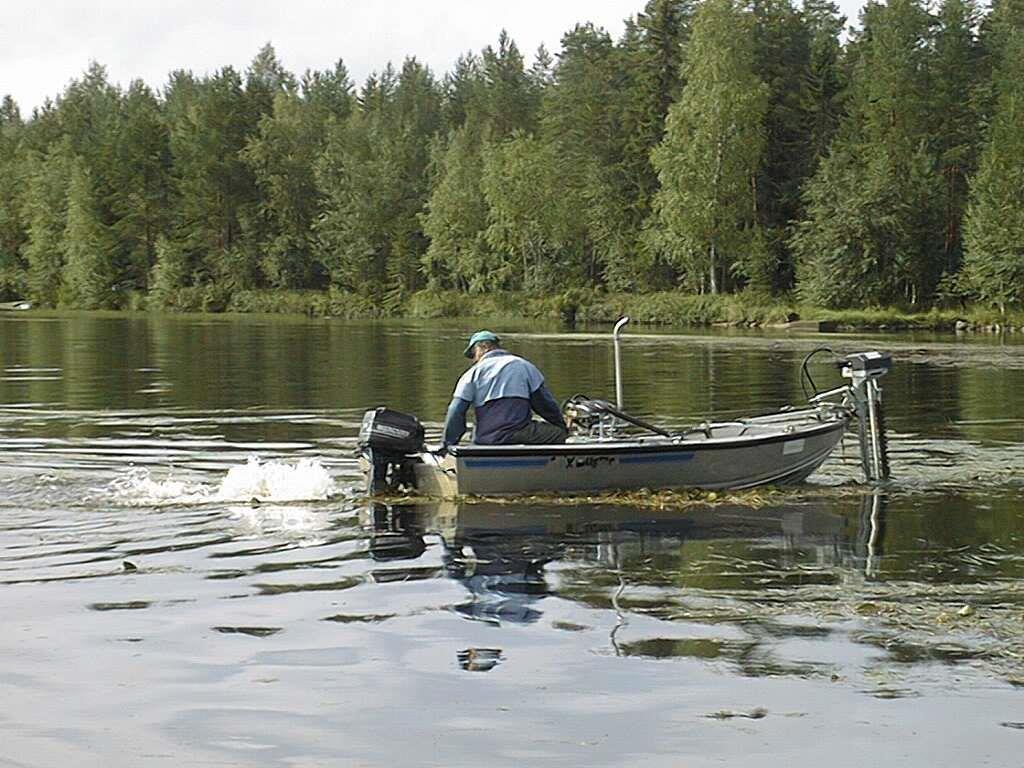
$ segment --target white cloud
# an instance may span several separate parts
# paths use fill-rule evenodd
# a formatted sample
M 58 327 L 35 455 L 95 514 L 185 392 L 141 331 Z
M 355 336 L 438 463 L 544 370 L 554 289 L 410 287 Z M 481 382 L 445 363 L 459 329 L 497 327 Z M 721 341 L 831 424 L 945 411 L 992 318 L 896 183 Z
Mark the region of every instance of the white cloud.
M 436 0 L 427 3 L 414 0 L 160 0 L 6 0 L 0 14 L 0 94 L 11 93 L 25 112 L 58 94 L 94 60 L 106 66 L 111 80 L 124 85 L 138 77 L 155 87 L 163 87 L 171 70 L 182 68 L 205 74 L 229 64 L 243 71 L 262 44 L 271 41 L 285 66 L 298 75 L 307 68 L 328 69 L 341 57 L 357 83 L 390 60 L 397 64 L 411 54 L 440 74 L 450 70 L 459 54 L 495 43 L 500 29 L 506 28 L 529 60 L 542 41 L 553 52 L 558 50 L 560 37 L 577 23 L 591 21 L 619 37 L 626 17 L 641 10 L 645 0 Z M 852 20 L 857 14 L 844 5 Z
M 459 54 L 495 43 L 500 30 L 506 27 L 528 59 L 541 41 L 556 51 L 562 34 L 578 22 L 591 21 L 606 28 L 616 37 L 621 34 L 624 19 L 642 7 L 642 0 L 517 0 L 448 0 L 444 2 L 325 0 L 167 0 L 157 3 L 134 0 L 39 0 L 14 3 L 8 0 L 0 14 L 0 93 L 12 93 L 26 114 L 46 98 L 56 96 L 94 60 L 106 66 L 111 80 L 125 85 L 137 76 L 156 87 L 164 85 L 171 70 L 182 68 L 204 74 L 229 64 L 242 71 L 263 44 L 271 41 L 285 66 L 298 75 L 307 68 L 328 69 L 341 57 L 358 83 L 391 60 L 397 64 L 411 54 L 441 74 L 450 69 Z

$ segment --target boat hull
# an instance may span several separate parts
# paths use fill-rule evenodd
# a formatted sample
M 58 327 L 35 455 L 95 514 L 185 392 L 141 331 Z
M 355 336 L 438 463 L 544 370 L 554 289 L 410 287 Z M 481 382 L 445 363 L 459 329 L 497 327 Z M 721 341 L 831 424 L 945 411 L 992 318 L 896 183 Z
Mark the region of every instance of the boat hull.
M 743 489 L 760 485 L 796 483 L 808 478 L 827 458 L 842 438 L 847 421 L 844 417 L 826 421 L 768 425 L 733 436 L 675 441 L 583 442 L 544 446 L 464 446 L 440 461 L 428 455 L 414 466 L 417 490 L 425 495 L 448 497 L 463 495 L 485 496 L 607 492 L 647 489 Z

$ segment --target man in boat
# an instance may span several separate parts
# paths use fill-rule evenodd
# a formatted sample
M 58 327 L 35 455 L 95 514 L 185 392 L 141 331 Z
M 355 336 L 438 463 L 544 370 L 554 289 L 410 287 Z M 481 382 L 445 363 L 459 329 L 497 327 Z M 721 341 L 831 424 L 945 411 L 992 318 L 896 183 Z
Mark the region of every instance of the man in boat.
M 442 453 L 459 442 L 466 430 L 466 414 L 471 406 L 475 409 L 476 425 L 473 442 L 485 445 L 508 444 L 541 444 L 564 443 L 568 433 L 558 403 L 546 385 L 542 374 L 532 363 L 501 348 L 500 339 L 491 331 L 481 330 L 472 335 L 463 354 L 475 362 L 459 379 L 447 412 L 443 438 Z M 544 421 L 533 420 L 532 412 L 537 413 Z

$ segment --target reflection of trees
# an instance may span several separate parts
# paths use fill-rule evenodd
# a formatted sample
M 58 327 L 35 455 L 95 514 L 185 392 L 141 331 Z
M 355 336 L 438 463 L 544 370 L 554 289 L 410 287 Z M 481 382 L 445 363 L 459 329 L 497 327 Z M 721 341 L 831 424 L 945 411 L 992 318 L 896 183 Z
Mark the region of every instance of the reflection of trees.
M 63 368 L 63 324 L 53 321 L 32 321 L 18 317 L 0 322 L 0 403 L 41 403 L 62 401 L 63 380 L 10 381 L 18 376 L 10 369 L 29 368 L 37 369 Z
M 890 580 L 904 579 L 930 584 L 975 583 L 1004 578 L 1024 578 L 1024 559 L 1019 538 L 1021 512 L 1018 492 L 1013 488 L 997 493 L 987 492 L 983 500 L 969 492 L 964 494 L 944 493 L 940 495 L 895 497 L 889 501 L 885 524 L 884 556 L 880 562 L 879 578 Z M 1015 553 L 1006 557 L 999 553 Z
M 109 316 L 81 314 L 3 322 L 4 363 L 64 368 L 68 377 L 58 399 L 81 406 L 174 407 L 201 410 L 265 408 L 358 411 L 383 404 L 418 415 L 424 422 L 440 423 L 455 381 L 468 363 L 460 356 L 465 337 L 480 321 L 430 325 L 402 322 L 353 322 L 253 316 Z M 658 422 L 689 423 L 712 416 L 765 411 L 802 400 L 797 373 L 804 350 L 734 344 L 729 337 L 683 338 L 632 338 L 626 334 L 623 351 L 627 408 Z M 1011 397 L 1014 373 L 1001 371 L 964 372 L 954 369 L 906 365 L 886 381 L 890 419 L 895 430 L 945 429 L 946 419 L 956 412 L 961 377 L 972 386 L 965 402 L 985 410 L 979 417 L 1019 415 L 1022 405 Z M 508 347 L 538 363 L 559 399 L 577 392 L 610 398 L 613 388 L 612 346 L 607 336 L 536 336 L 506 333 Z M 51 383 L 17 385 L 0 382 L 6 400 L 53 402 L 55 389 Z M 1006 397 L 987 397 L 985 387 L 994 380 Z M 171 384 L 160 392 L 143 392 L 158 378 Z M 270 425 L 266 436 L 283 439 L 282 425 Z M 292 436 L 303 437 L 305 425 L 291 425 Z
M 325 345 L 317 343 L 318 324 L 296 320 L 234 319 L 157 316 L 149 324 L 155 351 L 154 360 L 162 375 L 172 383 L 171 400 L 174 405 L 214 410 L 246 408 L 256 406 L 299 408 L 310 405 L 309 393 L 314 391 L 312 375 L 317 371 L 326 372 Z
M 941 435 L 948 434 L 950 424 L 960 418 L 960 396 L 963 370 L 958 368 L 906 364 L 900 365 L 899 376 L 887 376 L 883 383 L 887 403 L 886 418 L 890 429 L 902 432 L 936 434 Z
M 1018 443 L 1024 441 L 1024 399 L 1020 396 L 1024 388 L 1024 371 L 997 367 L 983 369 L 973 368 L 960 370 L 959 405 L 959 416 L 964 423 L 959 424 L 959 430 L 966 438 L 983 442 L 1000 441 L 1010 441 Z
M 20 376 L 14 371 L 1 375 L 0 379 L 14 378 L 23 380 L 0 381 L 0 403 L 59 403 L 65 410 L 137 408 L 146 399 L 137 393 L 145 378 L 135 370 L 148 358 L 148 339 L 145 321 L 139 318 L 112 317 L 100 314 L 73 313 L 66 315 L 26 318 L 0 323 L 0 336 L 3 348 L 2 366 L 4 371 L 17 368 L 33 369 Z M 61 436 L 92 437 L 103 433 L 101 428 L 71 420 L 49 420 L 32 428 L 35 435 L 49 437 Z
M 146 398 L 137 392 L 147 380 L 137 371 L 149 358 L 149 340 L 145 320 L 141 318 L 125 318 L 81 313 L 62 317 L 63 332 L 64 402 L 70 408 L 133 408 L 144 404 Z

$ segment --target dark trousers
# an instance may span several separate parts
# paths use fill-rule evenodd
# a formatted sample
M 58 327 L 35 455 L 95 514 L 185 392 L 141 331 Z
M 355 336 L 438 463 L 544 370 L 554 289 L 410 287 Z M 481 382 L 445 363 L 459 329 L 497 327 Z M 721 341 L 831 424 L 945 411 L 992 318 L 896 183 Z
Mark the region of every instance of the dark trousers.
M 568 434 L 564 428 L 556 426 L 545 421 L 531 420 L 527 425 L 508 436 L 502 444 L 559 444 L 565 442 Z

